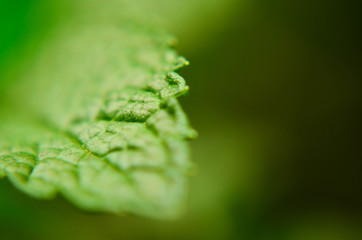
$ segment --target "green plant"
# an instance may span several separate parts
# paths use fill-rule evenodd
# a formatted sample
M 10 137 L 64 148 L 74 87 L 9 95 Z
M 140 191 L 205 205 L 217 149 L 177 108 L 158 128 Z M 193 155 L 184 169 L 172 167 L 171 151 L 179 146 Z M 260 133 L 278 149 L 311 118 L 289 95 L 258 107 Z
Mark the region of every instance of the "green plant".
M 195 137 L 195 132 L 191 127 L 176 98 L 188 91 L 184 79 L 175 72 L 189 63 L 184 58 L 179 56 L 173 48 L 175 40 L 158 28 L 155 28 L 137 13 L 137 8 L 129 7 L 123 8 L 117 4 L 126 5 L 124 1 L 112 1 L 106 6 L 97 1 L 76 1 L 66 5 L 67 17 L 57 23 L 42 42 L 35 53 L 31 54 L 26 61 L 21 64 L 23 69 L 17 78 L 11 79 L 10 84 L 6 85 L 0 111 L 0 177 L 7 177 L 15 186 L 28 194 L 38 198 L 53 198 L 58 192 L 81 208 L 93 211 L 104 211 L 118 213 L 129 212 L 157 218 L 170 218 L 178 216 L 182 211 L 187 190 L 187 178 L 193 167 L 189 160 L 187 140 Z M 114 9 L 123 9 L 119 13 Z

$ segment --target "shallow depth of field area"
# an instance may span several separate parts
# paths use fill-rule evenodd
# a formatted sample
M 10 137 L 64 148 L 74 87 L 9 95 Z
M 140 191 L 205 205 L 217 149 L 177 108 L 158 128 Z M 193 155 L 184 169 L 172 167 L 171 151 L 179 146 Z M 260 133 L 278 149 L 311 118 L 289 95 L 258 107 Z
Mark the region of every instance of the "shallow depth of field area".
M 52 200 L 40 200 L 29 196 L 18 190 L 5 178 L 0 180 L 0 239 L 68 239 L 72 240 L 85 239 L 95 240 L 106 239 L 199 239 L 222 240 L 230 239 L 263 240 L 362 240 L 361 156 L 359 142 L 361 118 L 359 114 L 361 95 L 358 86 L 360 78 L 361 54 L 359 13 L 354 3 L 347 1 L 337 3 L 329 1 L 245 0 L 187 0 L 123 1 L 132 11 L 119 11 L 126 18 L 139 19 L 153 25 L 174 36 L 177 53 L 189 61 L 190 65 L 178 71 L 190 88 L 184 86 L 175 93 L 192 126 L 198 133 L 198 137 L 190 142 L 192 166 L 187 171 L 189 181 L 183 214 L 173 219 L 154 219 L 156 213 L 140 215 L 132 211 L 121 216 L 107 212 L 91 212 L 83 210 L 60 195 Z M 23 72 L 21 61 L 35 55 L 46 37 L 67 14 L 67 4 L 57 0 L 47 1 L 24 0 L 20 1 L 2 0 L 0 7 L 0 97 L 8 95 L 9 71 L 15 75 Z M 145 54 L 145 61 L 154 56 L 152 50 L 149 55 Z M 8 102 L 2 101 L 0 106 L 10 107 Z M 185 131 L 194 139 L 197 134 Z M 100 22 L 110 16 L 99 16 Z M 89 42 L 97 37 L 89 34 Z M 132 74 L 137 75 L 141 71 L 137 68 Z M 165 109 L 174 109 L 167 102 Z M 18 104 L 26 106 L 26 100 Z M 128 32 L 137 31 L 129 27 Z M 175 196 L 166 192 L 164 196 Z M 58 70 L 62 73 L 62 63 Z M 118 15 L 115 8 L 112 14 Z M 104 10 L 108 4 L 104 1 Z M 92 24 L 101 24 L 95 20 Z

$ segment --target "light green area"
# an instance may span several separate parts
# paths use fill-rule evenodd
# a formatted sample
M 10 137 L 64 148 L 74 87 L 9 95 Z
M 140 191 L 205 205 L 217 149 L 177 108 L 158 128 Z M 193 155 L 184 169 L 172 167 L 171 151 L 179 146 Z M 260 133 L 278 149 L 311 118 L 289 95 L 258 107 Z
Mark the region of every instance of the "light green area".
M 58 23 L 49 33 L 36 52 L 31 54 L 23 65 L 23 70 L 16 78 L 10 80 L 6 90 L 0 119 L 0 177 L 7 177 L 17 187 L 28 194 L 38 198 L 53 198 L 58 192 L 80 207 L 88 210 L 120 213 L 128 212 L 158 218 L 171 218 L 179 216 L 182 212 L 187 190 L 188 175 L 192 172 L 193 166 L 189 159 L 187 140 L 196 137 L 176 98 L 188 91 L 184 79 L 175 72 L 189 63 L 184 58 L 179 56 L 173 48 L 174 39 L 134 14 L 126 1 L 110 1 L 106 7 L 99 1 L 76 1 L 74 2 L 63 2 L 66 18 Z M 109 13 L 117 9 L 123 9 L 114 16 Z

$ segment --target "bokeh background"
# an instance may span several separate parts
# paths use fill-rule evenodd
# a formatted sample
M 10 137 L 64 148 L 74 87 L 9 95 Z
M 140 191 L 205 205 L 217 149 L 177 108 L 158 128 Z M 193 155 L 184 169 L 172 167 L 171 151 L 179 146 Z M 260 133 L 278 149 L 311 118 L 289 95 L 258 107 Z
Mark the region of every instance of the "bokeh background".
M 362 161 L 360 139 L 361 108 L 362 96 L 359 86 L 361 79 L 361 36 L 360 6 L 357 1 L 228 0 L 196 0 L 172 1 L 161 0 L 145 1 L 142 5 L 164 27 L 179 39 L 178 51 L 191 61 L 191 65 L 181 71 L 191 88 L 190 94 L 180 99 L 200 137 L 192 143 L 193 160 L 198 164 L 198 174 L 192 178 L 187 214 L 182 219 L 171 221 L 161 221 L 132 216 L 120 217 L 107 214 L 86 213 L 76 208 L 60 197 L 51 201 L 37 201 L 19 192 L 5 180 L 0 180 L 0 233 L 1 239 L 179 239 L 192 239 L 301 240 L 362 240 Z M 0 75 L 23 56 L 27 46 L 36 44 L 61 16 L 63 9 L 51 1 L 35 0 L 0 0 Z

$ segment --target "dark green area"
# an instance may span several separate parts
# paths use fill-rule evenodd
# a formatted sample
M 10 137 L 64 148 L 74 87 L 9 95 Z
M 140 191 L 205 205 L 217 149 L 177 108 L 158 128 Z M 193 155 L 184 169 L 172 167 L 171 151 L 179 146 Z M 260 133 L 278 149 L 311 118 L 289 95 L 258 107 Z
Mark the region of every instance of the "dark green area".
M 22 40 L 27 31 L 28 26 L 29 28 L 28 22 L 29 12 L 34 1 L 28 0 L 13 1 L 11 0 L 2 0 L 0 3 L 0 27 L 1 31 L 0 44 L 0 61 L 2 61 L 9 51 L 15 48 Z

